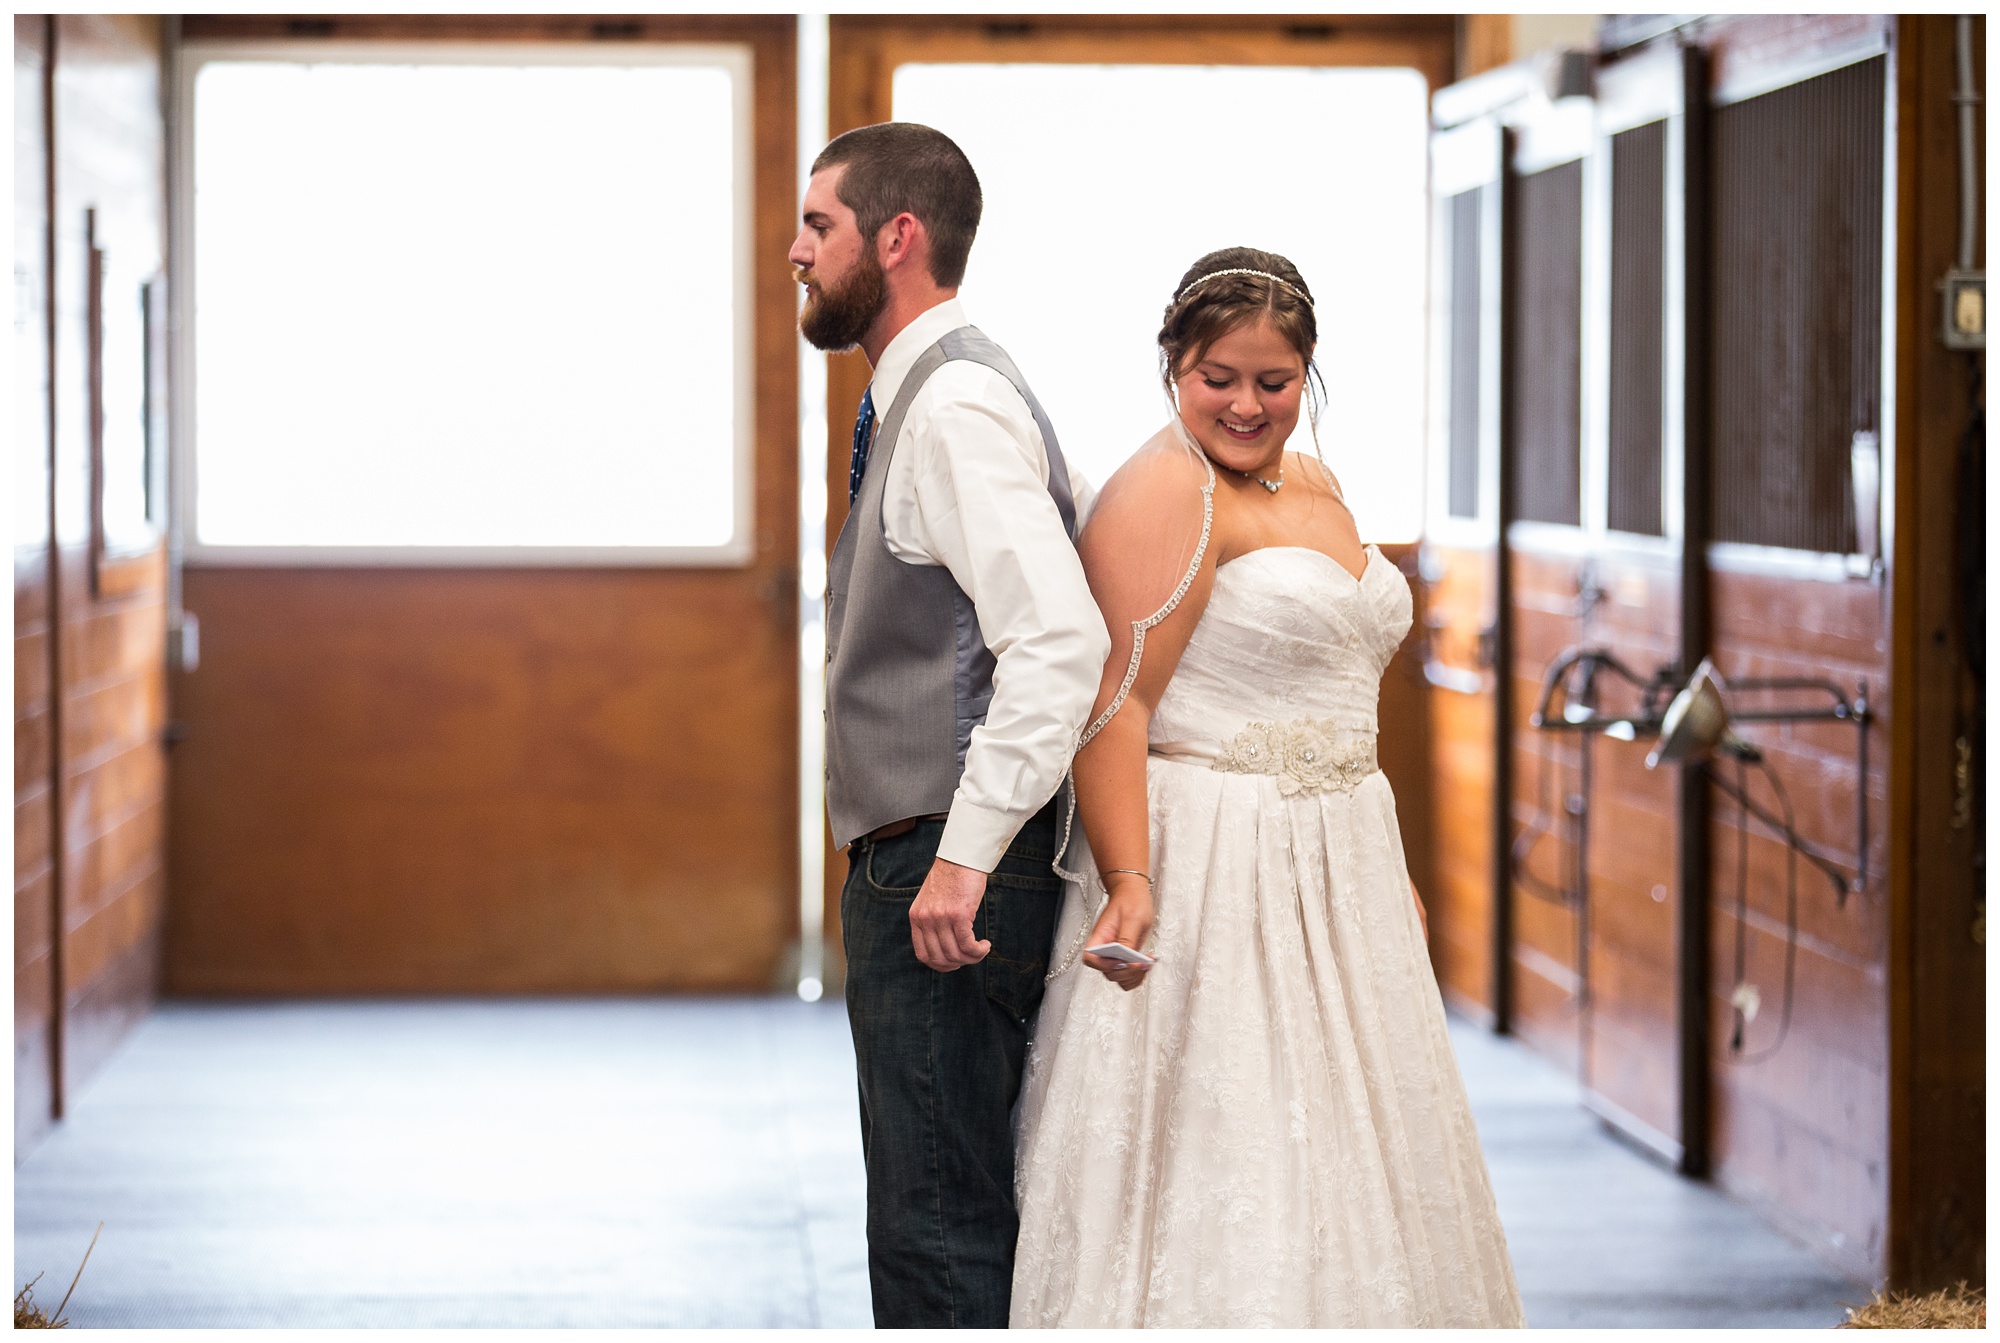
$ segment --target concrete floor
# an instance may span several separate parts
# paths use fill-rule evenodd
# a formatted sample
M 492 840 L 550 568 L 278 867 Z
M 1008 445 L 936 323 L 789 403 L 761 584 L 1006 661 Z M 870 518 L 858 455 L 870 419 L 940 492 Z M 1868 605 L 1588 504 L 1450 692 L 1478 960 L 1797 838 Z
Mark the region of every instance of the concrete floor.
M 167 1003 L 73 1103 L 72 1115 L 15 1172 L 15 1283 L 43 1273 L 36 1300 L 54 1306 L 101 1219 L 105 1229 L 66 1314 L 81 1327 L 380 1326 L 866 1326 L 870 1321 L 851 1054 L 840 1006 L 771 999 L 237 1004 Z M 1830 1326 L 1865 1293 L 1710 1189 L 1680 1180 L 1605 1134 L 1558 1075 L 1517 1046 L 1460 1026 L 1454 1031 L 1532 1324 L 1547 1326 Z

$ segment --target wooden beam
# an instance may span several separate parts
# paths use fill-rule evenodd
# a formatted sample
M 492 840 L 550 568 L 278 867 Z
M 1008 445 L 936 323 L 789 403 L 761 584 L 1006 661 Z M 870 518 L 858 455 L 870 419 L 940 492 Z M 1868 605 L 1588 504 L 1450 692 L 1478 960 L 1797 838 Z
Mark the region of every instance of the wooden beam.
M 1964 1279 L 1984 1283 L 1985 1237 L 1985 948 L 1974 932 L 1983 870 L 1982 759 L 1973 754 L 1960 784 L 1959 741 L 1976 753 L 1983 738 L 1983 690 L 1967 665 L 1967 609 L 1956 569 L 1962 466 L 1959 453 L 1986 358 L 1944 349 L 1936 283 L 1955 261 L 1959 190 L 1954 17 L 1922 14 L 1897 19 L 1896 78 L 1895 428 L 1891 604 L 1889 934 L 1889 1282 L 1899 1290 L 1926 1291 Z M 1984 84 L 1984 19 L 1974 19 L 1975 82 Z

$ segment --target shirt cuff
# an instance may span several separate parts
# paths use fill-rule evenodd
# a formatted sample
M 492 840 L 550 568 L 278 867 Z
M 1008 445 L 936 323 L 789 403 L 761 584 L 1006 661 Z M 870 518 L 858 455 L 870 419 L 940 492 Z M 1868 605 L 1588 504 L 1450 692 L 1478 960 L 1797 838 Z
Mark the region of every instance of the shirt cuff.
M 988 873 L 992 872 L 1028 817 L 1004 811 L 993 810 L 968 802 L 961 797 L 953 801 L 938 848 L 937 856 L 953 863 Z

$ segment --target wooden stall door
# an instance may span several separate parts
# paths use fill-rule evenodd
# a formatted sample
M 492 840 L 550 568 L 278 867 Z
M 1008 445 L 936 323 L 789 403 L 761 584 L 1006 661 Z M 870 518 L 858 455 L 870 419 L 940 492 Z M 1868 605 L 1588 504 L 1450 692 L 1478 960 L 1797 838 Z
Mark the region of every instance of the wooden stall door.
M 829 134 L 833 135 L 891 118 L 895 72 L 903 64 L 1006 63 L 1392 67 L 1415 68 L 1434 90 L 1452 79 L 1456 32 L 1449 16 L 1365 15 L 1300 18 L 1248 16 L 1042 16 L 1002 19 L 950 16 L 834 16 L 830 28 Z M 1396 792 L 1400 821 L 1415 880 L 1426 890 L 1446 882 L 1434 864 L 1429 792 L 1432 724 L 1423 710 L 1421 623 L 1385 677 L 1382 695 L 1382 765 Z M 827 538 L 829 553 L 845 519 L 850 427 L 871 371 L 857 353 L 828 357 Z M 847 865 L 829 846 L 825 898 L 829 943 L 837 950 L 839 890 Z M 1407 572 L 1416 568 L 1415 547 L 1385 547 L 1385 555 Z M 1418 620 L 1422 621 L 1425 593 L 1418 591 Z M 1433 914 L 1434 950 L 1439 915 Z
M 340 40 L 741 42 L 753 52 L 754 561 L 746 567 L 706 569 L 190 569 L 184 591 L 202 631 L 200 669 L 177 676 L 169 984 L 177 992 L 256 994 L 596 992 L 759 990 L 771 987 L 797 925 L 796 292 L 785 261 L 795 206 L 795 22 L 789 17 L 347 17 L 298 25 L 284 18 L 188 18 L 186 39 L 325 37 Z
M 1589 707 L 1595 716 L 1641 715 L 1645 694 L 1602 665 L 1575 664 L 1542 727 L 1532 723 L 1551 665 L 1580 649 L 1608 655 L 1643 680 L 1671 676 L 1678 666 L 1682 587 L 1678 555 L 1613 544 L 1574 554 L 1518 547 L 1513 551 L 1516 696 L 1511 751 L 1514 760 L 1516 960 L 1521 969 L 1516 1028 L 1540 1050 L 1575 1069 L 1584 1106 L 1669 1162 L 1684 1160 L 1678 914 L 1681 903 L 1679 780 L 1674 767 L 1648 771 L 1644 763 L 1653 739 L 1626 740 L 1564 725 L 1564 704 L 1586 709 L 1575 693 L 1589 676 L 1597 683 Z
M 62 1079 L 65 1089 L 91 1074 L 149 1007 L 157 991 L 166 872 L 166 551 L 157 475 L 150 483 L 151 542 L 115 545 L 105 531 L 106 472 L 129 464 L 111 459 L 112 415 L 143 400 L 155 418 L 146 428 L 155 452 L 165 447 L 158 415 L 160 305 L 153 304 L 150 329 L 137 325 L 142 287 L 163 275 L 166 258 L 165 130 L 161 96 L 163 35 L 157 17 L 77 15 L 56 22 L 53 136 L 56 147 L 55 542 L 60 708 L 58 830 L 61 846 Z M 113 387 L 113 379 L 155 378 L 152 388 Z M 150 358 L 114 342 L 150 342 Z
M 1507 106 L 1501 379 L 1505 593 L 1501 596 L 1505 693 L 1499 754 L 1505 808 L 1501 896 L 1508 1028 L 1576 1074 L 1585 1106 L 1670 1161 L 1683 1159 L 1683 1100 L 1689 1093 L 1682 1025 L 1679 776 L 1643 767 L 1650 740 L 1604 733 L 1608 720 L 1646 720 L 1676 680 L 1684 633 L 1682 379 L 1683 162 L 1687 140 L 1680 118 L 1684 79 L 1678 56 L 1670 52 L 1602 71 L 1597 103 L 1526 96 Z
M 1886 422 L 1893 365 L 1885 339 L 1889 127 L 1895 122 L 1891 19 L 1848 16 L 1744 16 L 1716 29 L 1711 39 L 1711 188 L 1713 273 L 1710 422 L 1712 655 L 1725 677 L 1809 677 L 1831 681 L 1853 696 L 1866 681 L 1876 718 L 1867 733 L 1879 747 L 1909 734 L 1900 688 L 1887 697 L 1893 583 L 1866 548 L 1852 471 L 1856 435 L 1869 434 L 1900 452 Z M 1801 863 L 1793 919 L 1784 844 L 1754 823 L 1739 877 L 1735 803 L 1718 796 L 1711 819 L 1713 1156 L 1715 1178 L 1857 1276 L 1874 1278 L 1886 1264 L 1890 1213 L 1891 921 L 1880 824 L 1862 855 L 1858 804 L 1883 817 L 1889 791 L 1887 749 L 1871 750 L 1865 772 L 1852 724 L 1808 722 L 1744 726 L 1795 803 L 1800 835 L 1851 873 L 1867 864 L 1872 880 L 1844 899 L 1820 871 Z M 1762 991 L 1763 1010 L 1745 1028 L 1741 1053 L 1730 1051 L 1737 936 L 1745 940 L 1746 982 Z M 1781 1041 L 1787 943 L 1796 943 L 1791 1024 Z M 1749 780 L 1760 799 L 1776 796 L 1753 769 Z
M 164 127 L 160 101 L 161 25 L 155 17 L 66 16 L 16 18 L 16 551 L 16 842 L 16 1158 L 27 1151 L 150 1005 L 156 992 L 164 882 L 164 545 L 145 517 L 111 535 L 103 506 L 112 472 L 163 518 L 163 502 L 148 492 L 144 459 L 128 451 L 152 432 L 139 408 L 154 405 L 142 295 L 162 284 L 165 253 Z
M 1581 638 L 1576 624 L 1582 513 L 1584 202 L 1590 125 L 1574 106 L 1533 101 L 1511 109 L 1506 177 L 1504 354 L 1502 379 L 1505 509 L 1507 655 L 1501 664 L 1510 699 L 1503 729 L 1509 783 L 1502 793 L 1511 823 L 1508 835 L 1510 1028 L 1532 1046 L 1572 1070 L 1577 1069 L 1584 1026 L 1587 908 L 1577 867 L 1580 809 L 1587 794 L 1577 775 L 1575 741 L 1529 727 L 1546 670 Z

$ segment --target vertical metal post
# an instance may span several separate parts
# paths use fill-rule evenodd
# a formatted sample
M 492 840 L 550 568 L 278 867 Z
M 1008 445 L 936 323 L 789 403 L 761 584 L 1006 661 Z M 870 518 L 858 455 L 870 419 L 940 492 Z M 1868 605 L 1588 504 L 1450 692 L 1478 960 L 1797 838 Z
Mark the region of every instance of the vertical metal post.
M 192 672 L 199 663 L 197 621 L 184 610 L 185 519 L 179 502 L 183 481 L 178 462 L 187 442 L 185 419 L 179 405 L 185 380 L 182 369 L 184 354 L 180 331 L 187 307 L 182 298 L 182 280 L 189 267 L 185 198 L 192 198 L 192 178 L 185 172 L 190 129 L 182 123 L 192 107 L 183 81 L 181 15 L 168 15 L 163 19 L 162 104 L 169 203 L 166 215 L 166 303 L 161 316 L 166 325 L 167 368 L 162 382 L 167 394 L 165 496 L 163 512 L 167 554 L 167 615 L 169 670 Z
M 827 480 L 826 356 L 799 339 L 798 572 L 799 576 L 798 839 L 800 950 L 796 993 L 805 1002 L 819 1001 L 825 989 L 824 689 Z M 798 15 L 796 88 L 799 191 L 803 197 L 812 162 L 826 141 L 829 73 L 829 19 L 824 13 Z
M 1513 722 L 1511 608 L 1511 566 L 1509 560 L 1509 528 L 1513 514 L 1513 478 L 1518 448 L 1512 428 L 1511 393 L 1518 366 L 1512 337 L 1519 273 L 1515 252 L 1519 242 L 1519 187 L 1513 165 L 1517 144 L 1516 133 L 1509 128 L 1502 133 L 1499 191 L 1498 342 L 1498 483 L 1496 504 L 1493 661 L 1494 681 L 1494 795 L 1491 819 L 1493 906 L 1492 984 L 1495 1034 L 1511 1033 L 1513 916 L 1512 845 Z
M 49 768 L 51 848 L 51 1016 L 50 1035 L 51 1115 L 59 1121 L 66 1113 L 67 1001 L 65 891 L 68 881 L 67 827 L 63 767 L 66 760 L 63 663 L 64 625 L 61 519 L 58 503 L 61 457 L 58 441 L 58 293 L 62 278 L 58 269 L 59 202 L 57 187 L 56 62 L 59 57 L 59 24 L 56 16 L 45 17 L 42 101 L 45 161 L 45 246 L 44 337 L 47 353 L 47 555 L 48 682 L 50 693 L 50 737 Z
M 1858 782 L 1857 801 L 1858 844 L 1855 877 L 1849 885 L 1849 894 L 1860 895 L 1867 891 L 1870 870 L 1869 791 L 1869 729 L 1872 716 L 1867 678 L 1861 678 L 1852 710 L 1858 734 L 1857 751 Z
M 1576 909 L 1578 1068 L 1578 1079 L 1586 1095 L 1592 1091 L 1592 1037 L 1594 1021 L 1594 999 L 1591 988 L 1591 894 L 1589 865 L 1590 817 L 1594 732 L 1580 731 L 1575 734 L 1578 752 L 1578 794 L 1580 802 L 1573 812 L 1573 854 Z M 1565 811 L 1570 811 L 1569 800 L 1564 799 Z

